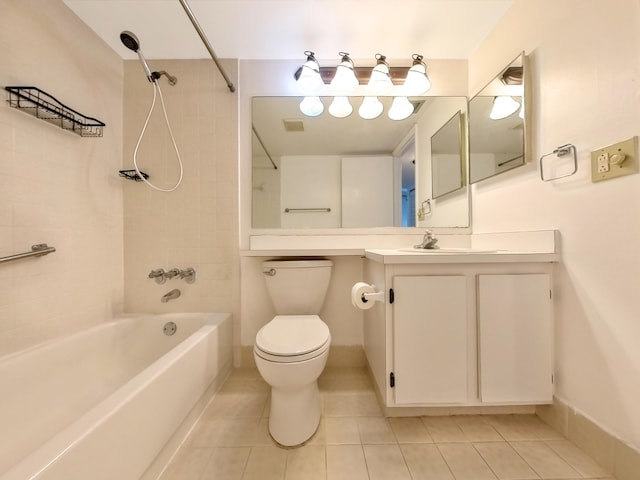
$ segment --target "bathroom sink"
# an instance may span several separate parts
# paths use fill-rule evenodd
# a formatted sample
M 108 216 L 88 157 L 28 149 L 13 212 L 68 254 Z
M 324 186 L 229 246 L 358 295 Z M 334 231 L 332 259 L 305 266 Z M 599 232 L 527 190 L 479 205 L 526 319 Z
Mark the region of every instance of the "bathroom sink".
M 496 253 L 496 250 L 486 250 L 467 248 L 462 247 L 460 248 L 444 248 L 430 249 L 412 248 L 398 249 L 398 251 L 404 252 L 408 252 L 426 254 L 448 253 L 451 254 L 477 254 L 492 253 Z

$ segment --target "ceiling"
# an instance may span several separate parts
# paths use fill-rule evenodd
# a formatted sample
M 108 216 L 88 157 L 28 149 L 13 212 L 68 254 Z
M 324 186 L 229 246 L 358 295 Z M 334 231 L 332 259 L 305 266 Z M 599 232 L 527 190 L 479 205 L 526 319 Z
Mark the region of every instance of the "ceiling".
M 338 52 L 347 51 L 355 59 L 373 58 L 375 53 L 382 53 L 390 59 L 410 58 L 412 53 L 421 53 L 426 59 L 445 58 L 469 58 L 478 46 L 515 0 L 187 0 L 189 5 L 218 57 L 245 59 L 301 59 L 305 50 L 314 50 L 318 59 L 338 59 Z M 134 59 L 136 55 L 120 44 L 119 35 L 124 29 L 133 32 L 140 41 L 142 51 L 147 58 L 193 59 L 210 57 L 178 0 L 63 0 L 65 4 L 124 59 Z

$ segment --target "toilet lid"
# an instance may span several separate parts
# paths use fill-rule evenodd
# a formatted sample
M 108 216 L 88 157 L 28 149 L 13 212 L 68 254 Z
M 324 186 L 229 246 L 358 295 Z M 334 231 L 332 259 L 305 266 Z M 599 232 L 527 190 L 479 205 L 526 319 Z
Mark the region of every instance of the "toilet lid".
M 328 342 L 331 335 L 326 324 L 316 315 L 283 315 L 274 317 L 269 323 L 261 328 L 256 337 L 256 346 L 265 353 L 281 356 L 294 356 L 303 355 L 318 349 Z

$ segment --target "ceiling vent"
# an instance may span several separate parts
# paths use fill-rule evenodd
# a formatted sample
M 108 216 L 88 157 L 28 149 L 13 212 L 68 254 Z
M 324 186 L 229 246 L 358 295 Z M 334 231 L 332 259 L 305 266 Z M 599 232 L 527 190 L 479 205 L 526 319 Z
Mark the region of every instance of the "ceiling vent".
M 290 132 L 303 132 L 304 130 L 304 123 L 302 119 L 284 119 L 283 121 L 285 129 L 285 131 Z

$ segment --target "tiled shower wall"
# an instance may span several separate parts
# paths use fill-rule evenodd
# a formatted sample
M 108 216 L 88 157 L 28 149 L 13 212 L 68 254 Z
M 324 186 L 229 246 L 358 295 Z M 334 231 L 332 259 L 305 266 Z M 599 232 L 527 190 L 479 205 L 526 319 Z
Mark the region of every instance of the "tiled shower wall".
M 174 191 L 168 193 L 155 191 L 141 182 L 124 181 L 124 232 L 125 312 L 161 312 L 225 311 L 234 313 L 237 322 L 239 299 L 237 156 L 237 94 L 230 92 L 211 59 L 198 60 L 148 60 L 152 70 L 165 70 L 179 79 L 175 86 L 170 86 L 164 77 L 159 80 L 169 119 L 184 168 L 182 184 Z M 164 188 L 171 188 L 179 177 L 178 159 L 168 134 L 159 97 L 138 151 L 138 164 L 141 170 L 150 175 L 149 180 Z M 153 100 L 153 88 L 146 78 L 138 60 L 125 62 L 124 125 L 123 169 L 133 169 L 133 152 Z M 172 279 L 161 285 L 147 277 L 151 269 L 166 269 L 194 267 L 197 281 L 191 285 L 180 279 Z M 224 68 L 233 80 L 237 77 L 237 66 L 235 61 L 223 61 Z M 179 289 L 182 296 L 167 303 L 161 303 L 162 296 L 173 289 Z
M 74 109 L 107 123 L 102 138 L 84 138 L 7 106 L 5 89 L 0 90 L 0 257 L 29 251 L 32 244 L 47 243 L 57 251 L 47 256 L 0 264 L 0 356 L 103 321 L 123 310 L 123 245 L 122 182 L 117 173 L 121 163 L 122 141 L 122 93 L 123 83 L 122 60 L 59 1 L 23 0 L 3 0 L 0 18 L 0 86 L 31 85 L 46 91 Z

